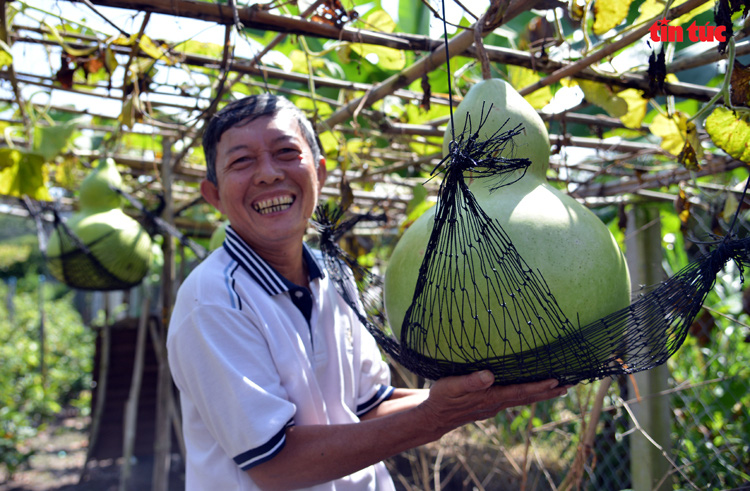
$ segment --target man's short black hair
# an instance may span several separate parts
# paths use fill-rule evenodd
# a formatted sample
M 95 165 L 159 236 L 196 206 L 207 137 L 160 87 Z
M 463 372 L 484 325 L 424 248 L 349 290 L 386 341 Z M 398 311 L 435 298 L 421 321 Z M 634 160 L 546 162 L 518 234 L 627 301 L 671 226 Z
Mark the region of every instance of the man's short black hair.
M 206 178 L 215 185 L 218 185 L 216 173 L 216 148 L 224 132 L 234 127 L 243 125 L 262 117 L 272 115 L 282 111 L 288 111 L 297 120 L 303 136 L 309 145 L 312 152 L 315 165 L 319 164 L 322 154 L 320 142 L 310 122 L 299 108 L 283 96 L 264 93 L 259 95 L 254 95 L 229 103 L 212 117 L 203 135 L 203 145 L 207 168 Z

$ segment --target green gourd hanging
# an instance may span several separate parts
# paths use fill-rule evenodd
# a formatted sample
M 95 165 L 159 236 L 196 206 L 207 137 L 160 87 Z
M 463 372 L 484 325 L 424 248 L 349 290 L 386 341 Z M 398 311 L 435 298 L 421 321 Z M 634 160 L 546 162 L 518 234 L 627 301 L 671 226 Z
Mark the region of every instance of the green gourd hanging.
M 95 168 L 82 182 L 79 194 L 79 210 L 64 224 L 58 224 L 49 241 L 47 248 L 48 267 L 54 277 L 72 287 L 89 290 L 111 290 L 128 288 L 139 283 L 148 272 L 152 255 L 152 240 L 140 223 L 124 213 L 120 207 L 122 203 L 121 195 L 115 190 L 122 186 L 122 178 L 113 159 L 101 159 Z
M 483 211 L 504 229 L 511 243 L 508 247 L 521 252 L 528 265 L 517 269 L 539 272 L 547 284 L 533 294 L 540 298 L 552 293 L 563 314 L 572 324 L 554 325 L 550 320 L 552 308 L 540 304 L 535 311 L 521 296 L 530 294 L 522 277 L 511 277 L 497 285 L 488 285 L 491 268 L 501 269 L 504 265 L 492 264 L 494 259 L 472 244 L 485 239 L 479 230 L 462 239 L 462 245 L 453 248 L 449 242 L 440 247 L 442 256 L 450 255 L 451 273 L 425 287 L 436 291 L 423 316 L 431 320 L 420 340 L 413 348 L 428 358 L 460 363 L 536 351 L 570 334 L 573 330 L 630 305 L 630 281 L 625 259 L 610 231 L 591 211 L 547 182 L 550 148 L 546 127 L 536 111 L 505 81 L 490 78 L 474 85 L 454 113 L 455 133 L 461 132 L 465 121 L 478 142 L 489 140 L 502 131 L 519 130 L 499 155 L 510 158 L 522 156 L 530 161 L 529 167 L 509 173 L 514 184 L 495 189 L 490 178 L 472 179 L 468 173 L 469 189 Z M 385 277 L 385 305 L 388 320 L 398 339 L 408 310 L 413 301 L 418 278 L 433 227 L 437 207 L 433 207 L 413 223 L 401 237 L 389 261 Z M 443 153 L 447 155 L 453 137 L 450 126 L 445 134 Z M 454 292 L 438 297 L 436 292 L 447 288 Z M 595 358 L 605 359 L 611 352 L 594 353 Z

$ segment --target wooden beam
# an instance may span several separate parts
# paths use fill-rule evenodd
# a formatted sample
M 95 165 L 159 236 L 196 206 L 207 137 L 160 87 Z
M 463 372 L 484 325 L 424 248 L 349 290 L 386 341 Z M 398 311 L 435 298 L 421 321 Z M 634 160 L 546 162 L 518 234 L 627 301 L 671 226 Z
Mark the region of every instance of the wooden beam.
M 345 26 L 340 28 L 327 24 L 310 21 L 300 17 L 274 14 L 264 10 L 264 5 L 255 4 L 237 8 L 237 18 L 245 28 L 317 37 L 325 39 L 338 40 L 384 46 L 402 50 L 430 50 L 434 43 L 429 37 L 416 35 L 396 35 Z M 90 0 L 92 4 L 195 19 L 226 25 L 234 24 L 234 13 L 228 4 L 202 2 L 193 0 Z
M 473 44 L 475 39 L 474 28 L 461 32 L 403 71 L 392 76 L 381 83 L 375 85 L 362 97 L 350 102 L 344 107 L 338 110 L 325 121 L 321 128 L 322 131 L 328 131 L 340 123 L 354 116 L 363 107 L 368 107 L 397 90 L 407 86 L 425 74 L 431 72 L 446 62 L 450 58 L 461 54 Z M 502 22 L 507 22 L 522 12 L 531 8 L 541 0 L 514 0 L 507 5 L 507 9 L 502 17 Z M 479 21 L 484 23 L 484 17 Z

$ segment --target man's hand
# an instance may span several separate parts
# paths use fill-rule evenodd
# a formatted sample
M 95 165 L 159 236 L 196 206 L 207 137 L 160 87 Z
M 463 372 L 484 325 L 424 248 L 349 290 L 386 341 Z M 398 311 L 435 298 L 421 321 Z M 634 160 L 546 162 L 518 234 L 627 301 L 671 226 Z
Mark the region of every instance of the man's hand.
M 283 450 L 273 458 L 249 470 L 250 476 L 261 489 L 294 489 L 311 486 L 345 476 L 405 450 L 439 439 L 444 434 L 467 423 L 488 418 L 509 407 L 528 404 L 566 394 L 566 389 L 553 380 L 509 386 L 493 386 L 494 378 L 490 371 L 481 371 L 469 375 L 443 378 L 434 383 L 427 394 L 422 390 L 399 390 L 398 397 L 383 403 L 381 407 L 358 424 L 293 426 L 286 430 L 286 444 Z
M 494 378 L 492 372 L 486 370 L 463 376 L 447 377 L 439 380 L 430 388 L 429 397 L 417 408 L 422 411 L 432 427 L 440 436 L 455 428 L 474 421 L 491 418 L 504 409 L 515 406 L 524 405 L 564 395 L 567 391 L 567 387 L 560 387 L 557 381 L 552 379 L 538 382 L 506 386 L 493 386 Z

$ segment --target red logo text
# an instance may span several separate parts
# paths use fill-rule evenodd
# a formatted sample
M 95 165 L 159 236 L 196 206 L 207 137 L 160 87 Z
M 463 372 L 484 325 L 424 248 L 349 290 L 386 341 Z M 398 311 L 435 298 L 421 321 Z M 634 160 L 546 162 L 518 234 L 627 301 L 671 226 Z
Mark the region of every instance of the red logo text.
M 697 25 L 694 21 L 687 29 L 687 36 L 690 41 L 695 42 L 726 42 L 726 37 L 725 26 L 711 26 L 707 22 L 705 26 Z M 654 42 L 683 42 L 684 38 L 684 34 L 682 26 L 674 26 L 668 25 L 668 20 L 664 19 L 655 22 L 650 28 L 650 39 Z

